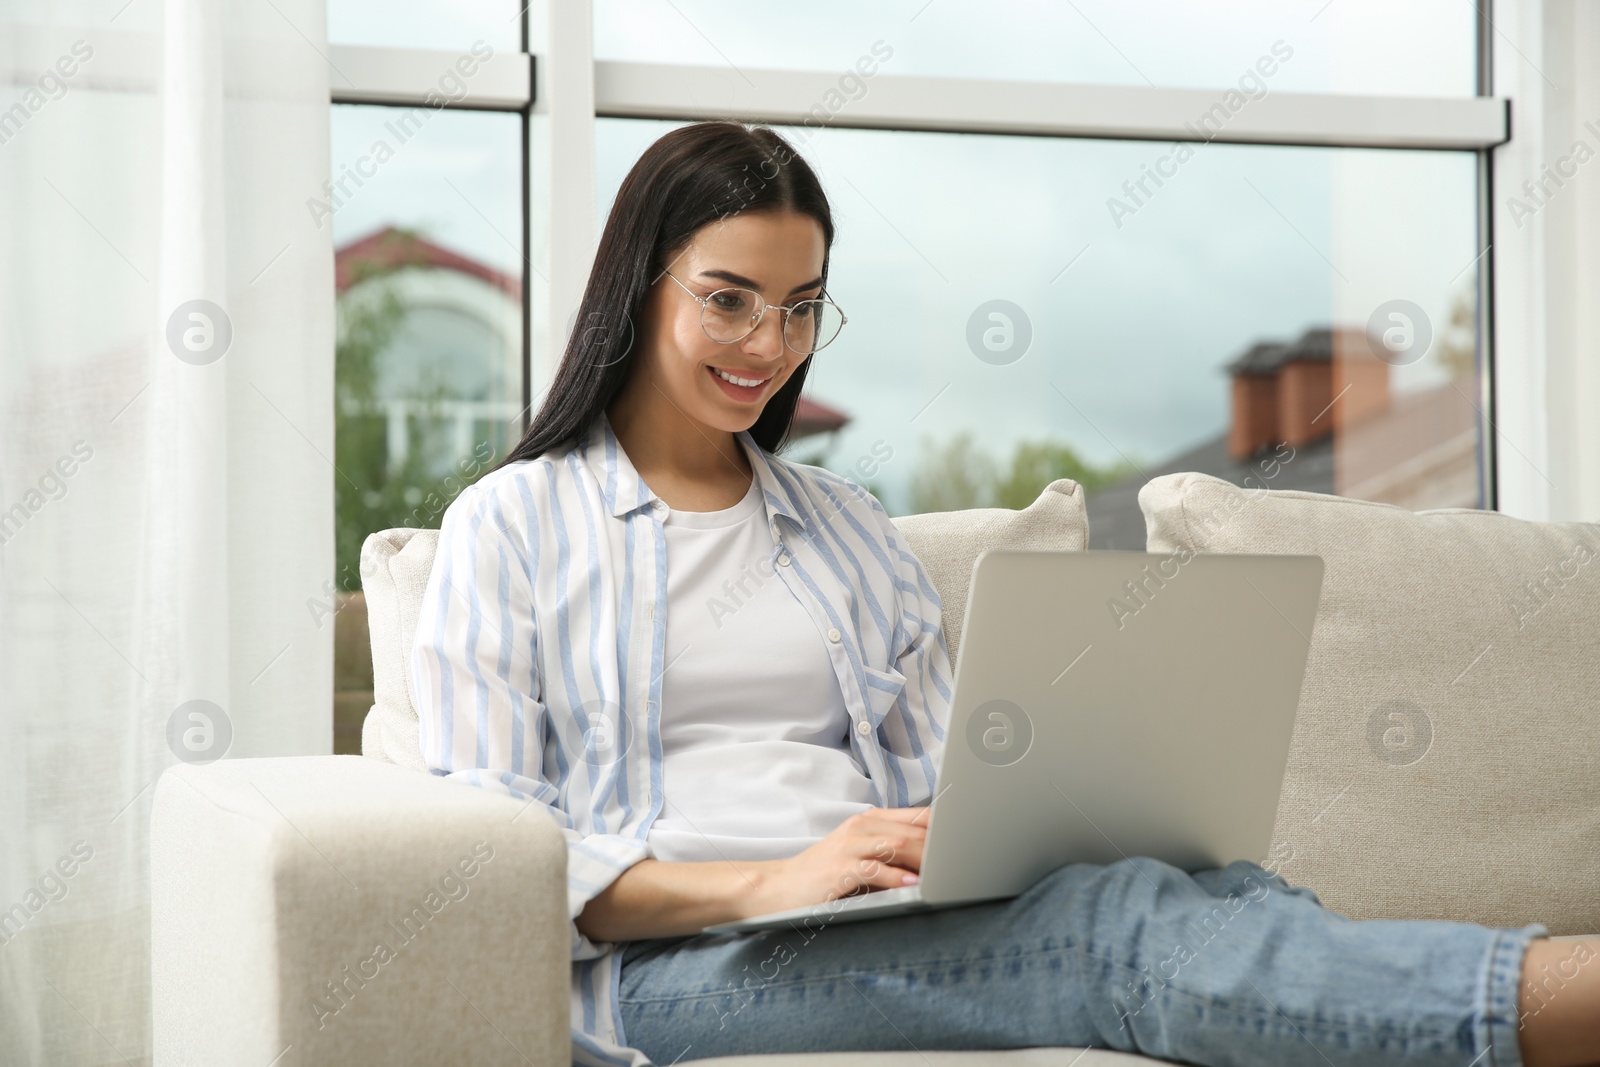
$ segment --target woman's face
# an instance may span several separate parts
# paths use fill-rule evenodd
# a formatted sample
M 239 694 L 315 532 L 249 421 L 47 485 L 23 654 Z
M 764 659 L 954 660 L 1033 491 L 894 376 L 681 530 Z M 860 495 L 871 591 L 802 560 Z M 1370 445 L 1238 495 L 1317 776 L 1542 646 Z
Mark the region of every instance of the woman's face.
M 811 216 L 788 211 L 740 214 L 704 225 L 666 267 L 646 296 L 641 328 L 643 347 L 636 372 L 646 405 L 668 400 L 679 412 L 706 427 L 735 433 L 753 426 L 767 402 L 807 358 L 783 342 L 784 313 L 769 308 L 751 334 L 733 343 L 719 343 L 706 334 L 701 323 L 702 305 L 689 294 L 705 298 L 717 290 L 735 285 L 758 292 L 767 304 L 789 306 L 801 300 L 820 296 L 825 244 L 821 225 Z M 760 384 L 748 387 L 726 381 L 717 371 Z

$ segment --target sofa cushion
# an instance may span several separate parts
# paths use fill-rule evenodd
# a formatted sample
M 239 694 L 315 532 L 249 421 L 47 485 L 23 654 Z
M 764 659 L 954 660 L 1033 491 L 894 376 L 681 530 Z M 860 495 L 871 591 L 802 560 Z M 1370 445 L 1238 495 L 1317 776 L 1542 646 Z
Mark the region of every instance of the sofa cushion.
M 374 675 L 374 703 L 362 725 L 362 754 L 417 770 L 424 770 L 420 749 L 418 717 L 409 682 L 408 662 L 420 607 L 432 565 L 438 537 L 437 529 L 396 528 L 368 535 L 363 545 L 360 566 L 366 601 Z
M 374 673 L 374 704 L 363 722 L 362 749 L 364 755 L 421 770 L 418 716 L 410 686 L 408 663 L 419 611 L 437 545 L 438 531 L 401 528 L 370 534 L 362 547 L 361 572 L 369 617 Z M 1071 479 L 1059 479 L 1046 486 L 1034 503 L 1021 510 L 990 508 L 905 516 L 891 520 L 904 536 L 908 548 L 923 563 L 942 604 L 942 622 L 953 666 L 956 656 L 972 568 L 978 554 L 985 548 L 1084 550 L 1089 537 L 1081 487 Z
M 1525 521 L 1495 512 L 1455 509 L 1412 512 L 1399 507 L 1300 491 L 1240 488 L 1210 475 L 1183 473 L 1154 478 L 1139 492 L 1151 552 L 1310 553 L 1324 558 L 1325 572 L 1270 857 L 1255 857 L 1316 892 L 1327 906 L 1352 917 L 1451 919 L 1505 927 L 1542 921 L 1554 934 L 1591 932 L 1600 916 L 1600 585 L 1600 525 Z
M 1089 536 L 1083 490 L 1073 479 L 1059 479 L 1047 485 L 1026 509 L 984 508 L 910 515 L 891 519 L 904 537 L 911 552 L 921 561 L 941 599 L 941 623 L 953 667 L 957 657 L 972 571 L 978 555 L 985 549 L 1050 550 L 1085 551 Z

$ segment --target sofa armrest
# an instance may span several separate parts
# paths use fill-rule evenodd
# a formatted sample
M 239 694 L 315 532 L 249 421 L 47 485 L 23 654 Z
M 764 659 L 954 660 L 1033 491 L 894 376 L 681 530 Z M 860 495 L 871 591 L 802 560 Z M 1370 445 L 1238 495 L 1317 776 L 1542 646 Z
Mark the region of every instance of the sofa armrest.
M 169 767 L 156 786 L 151 825 L 153 1046 L 155 1067 L 186 1065 L 434 1064 L 461 1061 L 467 1048 L 474 1064 L 570 1064 L 570 972 L 565 839 L 547 815 L 510 798 L 356 755 L 225 760 L 205 767 Z

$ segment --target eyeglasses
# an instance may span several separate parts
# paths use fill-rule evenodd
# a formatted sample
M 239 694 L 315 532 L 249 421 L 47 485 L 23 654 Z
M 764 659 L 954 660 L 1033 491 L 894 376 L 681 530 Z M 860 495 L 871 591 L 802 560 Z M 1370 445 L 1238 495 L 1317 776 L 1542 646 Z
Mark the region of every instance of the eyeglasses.
M 784 312 L 783 335 L 786 346 L 799 354 L 808 355 L 824 347 L 835 339 L 847 319 L 836 304 L 822 299 L 805 300 L 789 306 L 767 304 L 758 292 L 742 287 L 726 287 L 701 298 L 669 272 L 664 272 L 701 305 L 701 325 L 708 337 L 720 344 L 734 343 L 750 335 L 760 323 L 769 308 Z

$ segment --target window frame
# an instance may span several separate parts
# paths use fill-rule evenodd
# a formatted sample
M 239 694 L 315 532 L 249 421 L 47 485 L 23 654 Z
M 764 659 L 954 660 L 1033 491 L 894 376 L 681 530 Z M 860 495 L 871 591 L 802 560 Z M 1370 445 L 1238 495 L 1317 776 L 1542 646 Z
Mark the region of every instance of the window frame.
M 551 379 L 564 344 L 566 321 L 578 306 L 595 251 L 595 125 L 597 118 L 723 119 L 802 126 L 811 108 L 837 82 L 838 72 L 745 68 L 737 108 L 708 105 L 726 94 L 721 67 L 594 59 L 593 0 L 550 0 L 523 8 L 520 53 L 494 55 L 474 77 L 472 94 L 457 109 L 515 111 L 523 115 L 524 269 L 523 425 Z M 1476 159 L 1477 313 L 1480 507 L 1498 510 L 1503 495 L 1497 411 L 1495 232 L 1496 149 L 1512 141 L 1511 98 L 1494 94 L 1496 27 L 1488 4 L 1477 8 L 1477 96 L 1449 98 L 1323 93 L 1274 93 L 1235 117 L 1211 139 L 1222 143 L 1474 152 Z M 1108 139 L 1196 142 L 1187 120 L 1210 107 L 1225 88 L 1193 89 L 880 74 L 873 76 L 873 92 L 827 123 L 848 128 Z M 419 106 L 459 52 L 333 44 L 330 59 L 345 76 L 331 87 L 331 102 Z M 536 56 L 527 50 L 533 17 L 542 17 L 546 50 Z M 1548 495 L 1531 494 L 1523 473 L 1514 489 L 1519 502 L 1543 497 L 1543 513 L 1553 504 Z M 1493 9 L 1536 7 L 1542 0 L 1500 0 Z

